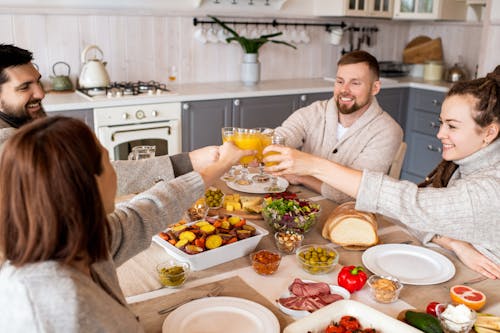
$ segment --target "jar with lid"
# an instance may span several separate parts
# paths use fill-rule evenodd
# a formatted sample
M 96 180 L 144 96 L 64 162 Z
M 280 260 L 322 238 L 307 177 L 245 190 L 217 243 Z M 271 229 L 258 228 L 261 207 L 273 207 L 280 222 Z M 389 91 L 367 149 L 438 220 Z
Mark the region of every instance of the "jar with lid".
M 434 81 L 438 81 L 442 79 L 443 73 L 443 65 L 441 61 L 426 61 L 424 65 L 424 80 Z

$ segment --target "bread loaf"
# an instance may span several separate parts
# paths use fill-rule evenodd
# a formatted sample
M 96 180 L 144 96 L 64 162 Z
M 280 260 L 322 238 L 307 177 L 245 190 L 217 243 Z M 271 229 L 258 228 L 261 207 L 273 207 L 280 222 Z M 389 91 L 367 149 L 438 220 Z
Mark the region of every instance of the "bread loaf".
M 324 238 L 342 246 L 361 249 L 369 247 L 378 243 L 377 224 L 376 216 L 374 214 L 355 210 L 355 202 L 346 202 L 335 209 L 328 217 L 323 227 L 322 234 Z

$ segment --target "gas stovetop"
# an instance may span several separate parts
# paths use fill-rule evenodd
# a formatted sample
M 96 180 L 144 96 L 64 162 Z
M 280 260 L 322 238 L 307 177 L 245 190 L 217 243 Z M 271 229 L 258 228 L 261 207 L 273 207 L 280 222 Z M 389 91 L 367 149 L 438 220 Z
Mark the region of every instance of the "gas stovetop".
M 156 96 L 170 94 L 174 94 L 173 90 L 167 89 L 166 84 L 155 81 L 136 81 L 134 82 L 112 82 L 108 87 L 82 88 L 76 89 L 79 93 L 93 100 L 97 98 L 118 98 L 140 96 Z

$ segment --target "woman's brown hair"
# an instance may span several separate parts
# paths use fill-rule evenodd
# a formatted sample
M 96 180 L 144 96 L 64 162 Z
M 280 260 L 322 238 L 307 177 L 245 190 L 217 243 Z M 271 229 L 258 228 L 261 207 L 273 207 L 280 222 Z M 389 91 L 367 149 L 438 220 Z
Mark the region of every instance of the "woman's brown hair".
M 476 99 L 476 104 L 474 108 L 476 113 L 473 117 L 474 121 L 482 128 L 494 122 L 500 122 L 500 64 L 494 71 L 481 78 L 469 81 L 459 82 L 454 85 L 448 92 L 446 97 L 457 95 L 470 95 Z M 458 167 L 453 161 L 442 160 L 438 165 L 426 178 L 418 187 L 425 187 L 430 185 L 434 187 L 446 187 L 452 175 Z
M 92 262 L 107 258 L 109 249 L 108 240 L 109 229 L 95 176 L 101 174 L 103 169 L 101 158 L 102 153 L 95 137 L 89 128 L 80 120 L 63 117 L 50 117 L 35 121 L 23 127 L 5 143 L 0 160 L 0 212 L 0 249 L 5 259 L 17 266 L 29 263 L 51 260 L 67 263 L 79 259 L 82 255 Z

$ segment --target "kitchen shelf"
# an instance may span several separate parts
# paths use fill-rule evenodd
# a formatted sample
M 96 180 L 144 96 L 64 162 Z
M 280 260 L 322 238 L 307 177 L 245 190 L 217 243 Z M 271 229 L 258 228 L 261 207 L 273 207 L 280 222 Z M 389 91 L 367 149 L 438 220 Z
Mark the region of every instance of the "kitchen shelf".
M 333 27 L 339 27 L 343 29 L 348 26 L 343 20 L 339 23 L 321 23 L 299 22 L 286 22 L 278 21 L 276 18 L 271 21 L 263 21 L 265 22 L 259 21 L 221 21 L 225 24 L 229 24 L 234 25 L 238 24 L 249 25 L 272 25 L 273 27 L 282 26 L 324 26 L 328 32 Z M 195 17 L 193 20 L 193 24 L 194 26 L 206 24 L 211 25 L 216 22 L 212 20 L 201 20 Z
M 230 6 L 244 5 L 247 6 L 267 6 L 275 10 L 279 10 L 287 0 L 195 0 L 197 3 L 197 8 L 203 5 L 207 5 L 211 6 L 216 5 L 220 7 L 229 5 Z

